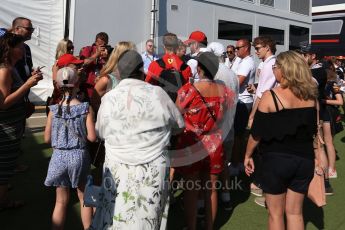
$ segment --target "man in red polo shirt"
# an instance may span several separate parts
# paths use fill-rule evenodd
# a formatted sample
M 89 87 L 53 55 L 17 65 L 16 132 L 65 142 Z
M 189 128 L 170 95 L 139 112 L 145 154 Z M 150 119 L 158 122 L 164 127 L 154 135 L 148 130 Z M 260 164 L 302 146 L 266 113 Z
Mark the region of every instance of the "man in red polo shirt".
M 80 84 L 80 90 L 86 94 L 86 100 L 88 101 L 92 96 L 94 88 L 96 78 L 108 59 L 108 51 L 109 47 L 108 42 L 109 38 L 107 33 L 103 32 L 99 32 L 96 36 L 95 42 L 91 46 L 87 46 L 82 48 L 79 55 L 80 59 L 84 61 L 84 70 L 86 73 L 87 77 L 86 81 Z
M 147 75 L 145 81 L 154 85 L 159 85 L 159 78 L 161 74 L 164 69 L 172 69 L 176 70 L 182 74 L 183 80 L 183 84 L 187 83 L 192 76 L 190 67 L 184 64 L 182 60 L 176 55 L 176 53 L 178 46 L 178 39 L 176 35 L 172 33 L 168 33 L 163 36 L 163 42 L 165 53 L 161 59 L 164 63 L 163 62 L 164 68 L 160 64 L 160 59 L 152 62 L 151 63 L 148 69 Z

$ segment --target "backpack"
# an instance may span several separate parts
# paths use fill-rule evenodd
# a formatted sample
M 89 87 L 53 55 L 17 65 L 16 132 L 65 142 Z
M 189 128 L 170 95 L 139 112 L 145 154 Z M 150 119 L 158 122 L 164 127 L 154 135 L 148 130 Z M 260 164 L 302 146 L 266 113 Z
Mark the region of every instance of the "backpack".
M 158 83 L 157 85 L 161 87 L 169 96 L 172 100 L 174 102 L 176 101 L 177 95 L 177 91 L 186 83 L 182 74 L 182 71 L 186 69 L 189 66 L 184 63 L 181 65 L 179 70 L 176 69 L 172 67 L 167 69 L 165 62 L 161 59 L 155 60 L 162 69 L 163 69 L 160 74 L 158 78 L 156 79 Z

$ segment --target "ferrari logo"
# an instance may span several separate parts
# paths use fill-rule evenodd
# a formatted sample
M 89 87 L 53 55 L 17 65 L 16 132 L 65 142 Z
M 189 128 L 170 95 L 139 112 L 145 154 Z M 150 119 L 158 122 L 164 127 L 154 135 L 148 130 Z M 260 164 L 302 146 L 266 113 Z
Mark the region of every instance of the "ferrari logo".
M 171 65 L 174 61 L 174 59 L 170 58 L 167 59 L 168 64 L 170 64 Z

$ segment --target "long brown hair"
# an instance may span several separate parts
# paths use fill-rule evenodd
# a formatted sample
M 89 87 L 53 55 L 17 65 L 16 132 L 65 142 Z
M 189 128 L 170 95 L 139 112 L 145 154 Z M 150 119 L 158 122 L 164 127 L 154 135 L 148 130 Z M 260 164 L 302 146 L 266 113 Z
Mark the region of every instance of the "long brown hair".
M 12 33 L 6 32 L 0 39 L 0 64 L 9 65 L 11 65 L 11 49 L 24 42 L 24 38 L 23 37 Z

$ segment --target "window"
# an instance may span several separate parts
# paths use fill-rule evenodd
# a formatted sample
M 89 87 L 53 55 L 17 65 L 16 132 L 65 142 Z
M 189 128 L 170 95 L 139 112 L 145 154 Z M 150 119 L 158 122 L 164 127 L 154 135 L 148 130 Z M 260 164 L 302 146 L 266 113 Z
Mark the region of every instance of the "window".
M 312 26 L 312 35 L 339 35 L 341 32 L 343 25 L 344 20 L 329 20 L 325 21 L 313 21 Z
M 305 15 L 309 15 L 310 13 L 310 0 L 290 0 L 290 11 L 293 12 L 299 13 Z
M 290 26 L 290 35 L 289 46 L 289 50 L 293 50 L 298 49 L 301 47 L 301 44 L 308 44 L 309 42 L 309 28 L 302 27 L 291 25 Z
M 270 37 L 275 41 L 277 45 L 284 45 L 284 30 L 274 29 L 275 28 L 261 27 L 260 25 L 259 30 L 259 36 L 266 36 Z
M 274 0 L 260 0 L 260 4 L 263 5 L 274 7 Z
M 234 22 L 219 20 L 218 23 L 218 39 L 231 40 L 237 40 L 242 39 L 244 38 L 249 40 L 250 42 L 252 39 L 252 33 L 253 27 L 252 25 Z

